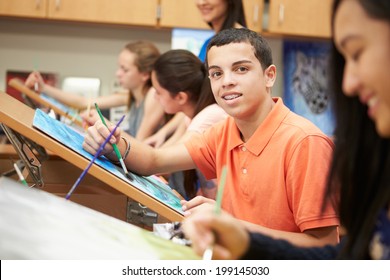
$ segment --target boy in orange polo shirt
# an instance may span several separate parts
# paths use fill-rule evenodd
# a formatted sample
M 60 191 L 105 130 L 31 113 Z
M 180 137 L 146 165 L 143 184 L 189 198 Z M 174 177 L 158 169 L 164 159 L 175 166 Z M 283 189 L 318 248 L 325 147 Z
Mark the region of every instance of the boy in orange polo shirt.
M 228 167 L 225 189 L 222 205 L 223 209 L 246 223 L 248 228 L 280 238 L 284 238 L 298 245 L 308 246 L 338 243 L 338 218 L 333 207 L 329 204 L 322 208 L 323 195 L 333 146 L 331 140 L 318 129 L 314 124 L 290 111 L 283 103 L 282 98 L 271 98 L 271 90 L 276 78 L 276 67 L 272 63 L 272 54 L 268 43 L 259 35 L 247 29 L 230 29 L 219 32 L 209 43 L 206 62 L 214 96 L 217 102 L 229 115 L 228 119 L 214 126 L 185 143 L 162 149 L 155 149 L 129 138 L 132 146 L 130 154 L 126 159 L 126 164 L 130 170 L 145 175 L 160 173 L 168 173 L 180 170 L 199 168 L 207 179 L 215 178 L 219 179 L 222 166 Z M 88 130 L 83 146 L 87 151 L 94 153 L 110 132 L 100 121 Z M 190 201 L 183 202 L 183 209 L 189 214 L 205 203 L 215 203 L 210 199 L 197 197 Z M 125 141 L 121 140 L 120 131 L 116 131 L 112 141 L 117 143 L 121 151 L 125 150 Z M 116 160 L 111 146 L 107 145 L 103 153 L 109 158 Z

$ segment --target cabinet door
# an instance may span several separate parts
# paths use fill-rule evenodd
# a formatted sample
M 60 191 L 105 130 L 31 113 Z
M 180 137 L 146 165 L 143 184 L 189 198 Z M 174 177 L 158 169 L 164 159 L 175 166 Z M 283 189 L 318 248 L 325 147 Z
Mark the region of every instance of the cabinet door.
M 331 34 L 331 25 L 330 21 L 332 0 L 270 0 L 269 13 L 269 22 L 268 31 L 271 33 L 302 36 L 317 37 L 323 37 L 328 38 Z
M 33 17 L 42 18 L 46 16 L 46 12 L 47 0 L 0 0 L 0 15 L 10 16 Z
M 244 10 L 247 26 L 250 29 L 257 32 L 261 32 L 262 30 L 262 23 L 264 7 L 264 0 L 243 0 Z
M 49 0 L 48 17 L 52 19 L 56 19 L 76 21 L 84 21 L 102 23 L 125 24 L 148 26 L 155 26 L 157 22 L 156 13 L 157 15 L 157 4 L 158 0 L 87 0 Z
M 203 20 L 194 1 L 192 0 L 160 0 L 160 21 L 159 23 L 161 27 L 179 27 L 183 28 L 206 29 L 211 29 Z

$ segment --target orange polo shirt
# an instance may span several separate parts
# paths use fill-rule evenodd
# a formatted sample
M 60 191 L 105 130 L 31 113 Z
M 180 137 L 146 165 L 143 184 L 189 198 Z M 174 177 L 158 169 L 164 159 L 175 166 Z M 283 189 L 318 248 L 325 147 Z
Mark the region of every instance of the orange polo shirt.
M 197 166 L 208 179 L 219 178 L 222 167 L 226 165 L 228 169 L 222 204 L 222 208 L 237 218 L 273 229 L 294 232 L 302 232 L 308 229 L 339 225 L 339 221 L 335 210 L 329 205 L 322 214 L 321 211 L 327 175 L 333 151 L 333 142 L 317 128 L 313 123 L 289 110 L 280 98 L 274 98 L 275 106 L 249 140 L 245 143 L 241 140 L 240 133 L 233 118 L 229 117 L 224 121 L 210 128 L 206 132 L 195 137 L 185 143 L 190 154 Z

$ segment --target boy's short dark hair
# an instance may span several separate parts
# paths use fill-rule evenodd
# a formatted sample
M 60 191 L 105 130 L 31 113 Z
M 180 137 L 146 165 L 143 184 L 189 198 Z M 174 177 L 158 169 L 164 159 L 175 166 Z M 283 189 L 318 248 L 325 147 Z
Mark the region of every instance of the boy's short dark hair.
M 264 69 L 268 68 L 269 66 L 273 64 L 272 56 L 272 52 L 270 47 L 267 41 L 260 35 L 255 32 L 245 28 L 230 28 L 221 31 L 214 36 L 210 41 L 207 47 L 207 54 L 213 45 L 214 46 L 218 47 L 234 43 L 248 42 L 253 46 L 255 55 Z M 206 65 L 208 69 L 208 61 L 206 55 Z

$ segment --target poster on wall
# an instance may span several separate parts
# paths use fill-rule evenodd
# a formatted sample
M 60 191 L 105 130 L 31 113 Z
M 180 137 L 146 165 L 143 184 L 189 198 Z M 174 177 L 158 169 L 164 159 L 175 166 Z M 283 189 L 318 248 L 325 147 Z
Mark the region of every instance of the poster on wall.
M 332 106 L 329 95 L 328 88 L 328 70 L 330 43 L 323 42 L 284 41 L 283 49 L 284 81 L 284 102 L 292 111 L 308 119 L 318 126 L 327 136 L 332 136 L 334 131 L 334 118 Z

